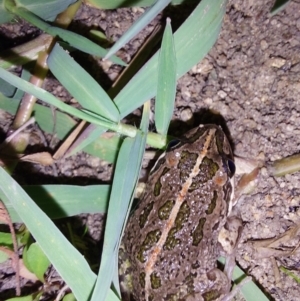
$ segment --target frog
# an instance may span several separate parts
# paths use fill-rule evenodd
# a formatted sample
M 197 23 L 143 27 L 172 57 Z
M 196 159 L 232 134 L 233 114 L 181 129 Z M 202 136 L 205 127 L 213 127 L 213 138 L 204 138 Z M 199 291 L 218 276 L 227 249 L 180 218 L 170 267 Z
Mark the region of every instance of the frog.
M 150 173 L 145 192 L 139 203 L 129 218 L 128 222 L 123 235 L 119 256 L 119 267 L 119 274 L 121 278 L 121 288 L 123 300 L 148 301 L 184 300 L 193 301 L 223 300 L 230 290 L 231 284 L 229 275 L 217 268 L 217 258 L 224 253 L 219 235 L 224 229 L 232 208 L 236 204 L 232 203 L 234 192 L 234 177 L 235 169 L 233 153 L 229 141 L 220 126 L 211 124 L 199 126 L 189 131 L 181 138 L 176 140 L 168 146 L 167 150 L 157 161 Z M 234 246 L 237 241 L 229 241 L 229 245 Z

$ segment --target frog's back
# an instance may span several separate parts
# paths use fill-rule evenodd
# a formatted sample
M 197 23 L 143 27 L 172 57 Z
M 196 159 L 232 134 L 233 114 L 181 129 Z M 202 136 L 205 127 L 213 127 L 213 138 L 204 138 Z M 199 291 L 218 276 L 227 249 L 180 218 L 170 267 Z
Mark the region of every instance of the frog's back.
M 228 165 L 228 160 L 233 160 L 229 144 L 223 132 L 218 127 L 210 125 L 197 128 L 189 132 L 184 139 L 168 151 L 164 157 L 160 158 L 151 173 L 147 186 L 146 192 L 138 207 L 130 218 L 124 234 L 123 243 L 130 262 L 133 273 L 133 293 L 137 301 L 146 300 L 177 300 L 183 296 L 206 290 L 208 285 L 206 273 L 214 267 L 218 256 L 217 237 L 220 229 L 224 224 L 228 206 L 228 201 L 232 189 L 229 177 L 230 169 Z M 196 276 L 198 284 L 194 283 Z M 199 281 L 203 274 L 203 281 Z

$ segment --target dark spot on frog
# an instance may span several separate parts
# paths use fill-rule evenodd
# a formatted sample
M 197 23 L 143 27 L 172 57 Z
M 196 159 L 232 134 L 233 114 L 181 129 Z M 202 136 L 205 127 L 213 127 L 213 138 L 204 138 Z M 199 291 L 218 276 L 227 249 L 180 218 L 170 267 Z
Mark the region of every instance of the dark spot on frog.
M 175 201 L 173 200 L 167 200 L 158 210 L 158 215 L 159 219 L 163 220 L 167 220 L 168 219 L 172 209 L 175 203 Z
M 163 247 L 164 250 L 170 250 L 174 249 L 175 246 L 180 244 L 181 241 L 180 240 L 175 238 L 175 233 L 176 235 L 177 229 L 175 228 L 171 228 L 169 232 L 165 243 Z
M 161 231 L 157 229 L 157 230 L 150 231 L 147 235 L 140 248 L 136 256 L 138 260 L 142 263 L 144 263 L 146 260 L 145 256 L 145 252 L 149 250 L 151 247 L 157 243 L 161 235 Z
M 192 265 L 192 266 L 193 269 L 197 269 L 201 267 L 201 265 L 199 261 L 200 260 L 196 260 Z
M 213 196 L 210 203 L 209 203 L 208 208 L 205 212 L 207 213 L 205 214 L 211 214 L 214 210 L 216 206 L 217 196 L 218 198 L 217 191 L 213 191 Z
M 150 276 L 150 280 L 152 289 L 159 289 L 157 288 L 161 287 L 161 279 L 158 275 L 157 273 L 153 272 Z
M 154 196 L 156 197 L 160 195 L 160 193 L 162 185 L 160 181 L 160 178 L 155 184 L 153 194 L 154 192 Z
M 211 159 L 207 158 L 209 157 L 204 157 L 199 167 L 199 173 L 192 179 L 192 183 L 189 189 L 189 192 L 192 192 L 193 190 L 201 188 L 201 186 L 205 183 L 206 183 L 214 177 L 219 168 L 219 165 Z
M 183 184 L 186 181 L 195 165 L 198 157 L 198 154 L 196 153 L 192 153 L 188 151 L 182 151 L 181 154 L 180 161 L 179 159 L 178 167 L 180 171 L 180 179 Z
M 218 222 L 216 222 L 212 228 L 213 231 L 216 231 L 218 228 L 220 223 Z
M 195 246 L 198 246 L 201 241 L 203 237 L 203 228 L 206 221 L 206 217 L 205 219 L 204 217 L 200 219 L 197 226 L 193 232 L 192 235 L 193 239 L 193 243 L 191 243 Z
M 166 167 L 165 166 L 161 175 L 157 181 L 154 186 L 154 192 L 153 192 L 155 197 L 159 196 L 161 191 L 162 183 L 161 185 L 161 180 L 164 175 L 170 171 L 170 169 Z
M 146 276 L 145 272 L 141 272 L 139 275 L 139 282 L 142 288 L 145 288 L 145 276 Z
M 169 232 L 166 241 L 164 245 L 164 249 L 169 250 L 173 249 L 175 246 L 180 244 L 181 240 L 175 237 L 176 233 L 180 230 L 181 230 L 185 222 L 187 222 L 188 218 L 190 214 L 190 208 L 187 203 L 187 201 L 183 202 L 179 210 L 175 220 L 175 225 Z
M 147 220 L 149 215 L 153 208 L 154 204 L 154 202 L 152 202 L 148 204 L 142 212 L 139 218 L 139 225 L 141 229 L 145 226 Z

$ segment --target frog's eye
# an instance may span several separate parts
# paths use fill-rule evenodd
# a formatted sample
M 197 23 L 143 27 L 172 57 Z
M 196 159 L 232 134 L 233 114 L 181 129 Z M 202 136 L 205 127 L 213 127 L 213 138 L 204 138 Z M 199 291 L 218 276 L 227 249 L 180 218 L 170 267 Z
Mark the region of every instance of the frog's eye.
M 181 140 L 177 139 L 173 139 L 175 140 L 170 141 L 168 145 L 166 150 L 168 151 L 172 149 L 180 144 Z
M 230 178 L 234 176 L 236 168 L 235 165 L 235 163 L 230 159 L 227 160 L 227 166 L 228 164 Z

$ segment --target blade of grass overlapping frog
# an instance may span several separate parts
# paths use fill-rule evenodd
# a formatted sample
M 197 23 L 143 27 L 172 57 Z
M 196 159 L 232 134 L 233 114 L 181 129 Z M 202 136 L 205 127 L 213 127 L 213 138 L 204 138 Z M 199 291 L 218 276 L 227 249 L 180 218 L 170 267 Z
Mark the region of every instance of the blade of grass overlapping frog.
M 105 117 L 112 121 L 117 122 L 119 121 L 119 112 L 115 105 L 107 94 L 97 82 L 81 67 L 57 44 L 56 44 L 50 54 L 47 61 L 49 69 L 71 94 L 82 106 L 85 109 Z M 64 65 L 64 69 L 60 67 Z
M 0 169 L 0 176 L 1 180 L 0 185 L 0 189 L 2 193 L 3 200 L 7 203 L 11 202 L 15 210 L 29 230 L 58 272 L 70 287 L 78 300 L 88 300 L 94 285 L 96 277 L 81 254 L 76 250 L 62 234 L 48 217 L 32 200 L 19 185 L 16 181 L 9 176 L 1 167 Z M 79 277 L 79 275 L 84 275 L 84 277 Z M 74 277 L 74 275 L 78 275 L 78 277 Z
M 26 186 L 22 187 L 24 190 L 38 206 L 44 212 L 52 219 L 74 216 L 83 213 L 106 213 L 111 187 L 111 185 L 92 185 L 86 186 L 64 185 L 33 185 L 31 186 Z M 10 215 L 12 221 L 15 223 L 22 221 L 11 203 L 3 201 Z M 3 194 L 0 190 L 0 199 L 3 199 Z
M 141 129 L 134 138 L 126 138 L 122 144 L 118 157 L 112 186 L 112 190 L 108 209 L 104 240 L 104 246 L 101 258 L 101 263 L 97 280 L 91 301 L 104 301 L 108 290 L 110 288 L 117 264 L 117 255 L 119 242 L 125 218 L 129 209 L 129 204 L 133 198 L 141 167 L 146 141 L 149 119 L 150 106 L 149 102 L 145 104 L 141 126 Z
M 190 15 L 180 28 L 175 32 L 174 36 L 175 48 L 177 60 L 177 79 L 185 73 L 203 58 L 211 48 L 217 39 L 221 26 L 227 0 L 216 0 L 212 2 L 211 0 L 203 0 Z M 120 112 L 122 118 L 143 104 L 147 100 L 154 96 L 156 91 L 157 83 L 158 53 L 156 53 L 148 63 L 141 69 L 115 98 L 115 102 Z
M 6 3 L 6 7 L 9 11 L 9 12 L 13 13 L 29 22 L 49 34 L 55 37 L 57 36 L 77 49 L 87 53 L 101 57 L 105 56 L 108 50 L 106 50 L 90 40 L 84 37 L 77 34 L 64 29 L 52 26 L 45 22 L 41 19 L 23 7 L 16 7 L 13 1 L 9 1 L 4 3 Z M 115 56 L 111 56 L 110 60 L 115 63 L 123 66 L 127 66 L 121 59 Z
M 104 59 L 109 59 L 111 55 L 113 55 L 128 42 L 145 27 L 167 6 L 170 2 L 172 0 L 159 0 L 154 3 L 151 7 L 146 10 L 144 14 L 134 22 L 131 26 L 110 49 L 105 56 Z
M 173 114 L 175 98 L 176 90 L 176 57 L 170 19 L 167 19 L 167 22 L 163 37 L 159 58 L 158 76 L 157 95 L 155 101 L 155 123 L 157 132 L 166 137 L 168 131 L 169 125 Z
M 22 1 L 18 1 L 18 6 L 22 6 L 27 8 L 30 11 L 37 15 L 41 18 L 45 20 L 53 21 L 59 13 L 65 10 L 68 6 L 77 1 L 78 0 L 67 0 L 63 1 L 59 0 L 44 1 L 30 0 Z M 5 23 L 11 21 L 15 18 L 14 14 L 10 14 L 5 8 L 5 4 L 9 1 L 0 0 L 0 24 Z

